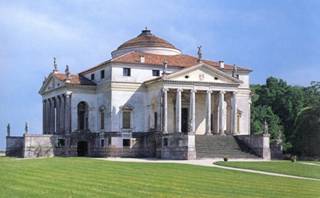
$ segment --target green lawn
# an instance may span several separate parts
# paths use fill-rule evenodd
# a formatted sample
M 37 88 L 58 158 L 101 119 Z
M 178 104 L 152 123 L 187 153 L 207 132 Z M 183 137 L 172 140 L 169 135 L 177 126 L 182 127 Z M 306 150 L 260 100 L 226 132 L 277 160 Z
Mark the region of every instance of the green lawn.
M 219 162 L 215 164 L 232 167 L 249 169 L 256 170 L 271 172 L 285 174 L 297 176 L 316 178 L 320 179 L 320 166 L 303 164 L 298 162 L 293 163 L 290 161 L 272 161 L 268 162 Z
M 112 162 L 87 158 L 55 158 L 28 160 L 0 157 L 0 197 L 115 197 L 222 197 L 304 197 L 319 197 L 320 193 L 320 182 L 260 175 L 256 174 L 225 170 L 217 168 L 177 164 L 152 164 Z

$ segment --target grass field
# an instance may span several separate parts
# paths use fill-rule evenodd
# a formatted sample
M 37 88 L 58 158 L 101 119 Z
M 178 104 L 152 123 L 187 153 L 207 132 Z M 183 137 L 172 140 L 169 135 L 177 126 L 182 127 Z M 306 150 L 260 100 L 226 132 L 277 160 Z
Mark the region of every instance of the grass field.
M 210 167 L 206 167 L 178 164 L 127 163 L 98 160 L 87 158 L 57 158 L 26 160 L 0 157 L 0 197 L 199 197 L 292 197 L 320 197 L 320 182 L 260 175 L 251 173 L 245 173 Z
M 269 162 L 218 162 L 215 164 L 231 167 L 242 168 L 256 170 L 271 172 L 276 173 L 286 174 L 290 175 L 307 177 L 320 179 L 320 166 L 312 165 L 308 165 L 297 162 L 293 163 L 290 161 L 273 161 Z

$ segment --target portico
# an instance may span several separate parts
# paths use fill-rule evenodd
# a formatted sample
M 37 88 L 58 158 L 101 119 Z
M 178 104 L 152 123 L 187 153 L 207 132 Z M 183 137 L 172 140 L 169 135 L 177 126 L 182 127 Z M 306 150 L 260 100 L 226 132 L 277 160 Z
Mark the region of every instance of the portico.
M 191 89 L 187 87 L 183 88 L 169 88 L 167 87 L 162 89 L 163 105 L 163 133 L 172 133 L 176 132 L 178 133 L 202 135 L 227 135 L 225 134 L 235 135 L 238 133 L 237 128 L 237 113 L 236 98 L 237 92 L 231 89 L 230 90 L 210 89 L 203 89 L 195 87 Z

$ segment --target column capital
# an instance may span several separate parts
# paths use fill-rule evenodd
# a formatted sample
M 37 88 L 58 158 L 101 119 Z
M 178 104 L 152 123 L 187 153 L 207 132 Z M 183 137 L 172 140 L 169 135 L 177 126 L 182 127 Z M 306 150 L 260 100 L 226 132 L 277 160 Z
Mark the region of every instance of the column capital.
M 238 91 L 234 91 L 232 92 L 234 95 L 238 94 Z
M 227 92 L 225 90 L 221 90 L 220 89 L 219 94 L 225 94 Z
M 196 93 L 198 91 L 195 89 L 191 89 L 190 92 L 192 93 Z
M 183 92 L 183 90 L 184 89 L 180 88 L 175 89 L 178 91 L 176 92 Z
M 206 90 L 206 93 L 209 94 L 213 93 L 213 90 Z
M 168 92 L 170 90 L 167 88 L 162 88 L 163 93 L 164 92 Z

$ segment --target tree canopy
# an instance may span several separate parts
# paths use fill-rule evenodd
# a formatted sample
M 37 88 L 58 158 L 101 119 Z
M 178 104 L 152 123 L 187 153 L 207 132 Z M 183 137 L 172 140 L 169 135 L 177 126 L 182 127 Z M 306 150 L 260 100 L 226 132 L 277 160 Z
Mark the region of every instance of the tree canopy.
M 285 151 L 293 151 L 296 147 L 296 143 L 300 140 L 297 140 L 298 137 L 295 132 L 298 126 L 296 123 L 299 116 L 304 109 L 313 107 L 320 104 L 320 82 L 312 82 L 310 86 L 306 87 L 294 86 L 288 85 L 284 80 L 271 77 L 269 77 L 263 85 L 251 85 L 252 94 L 251 131 L 256 134 L 261 133 L 264 120 L 268 121 L 269 127 L 269 131 L 271 135 L 271 141 L 273 141 L 280 137 L 283 139 Z M 303 130 L 302 124 L 304 121 L 300 121 L 300 130 Z

